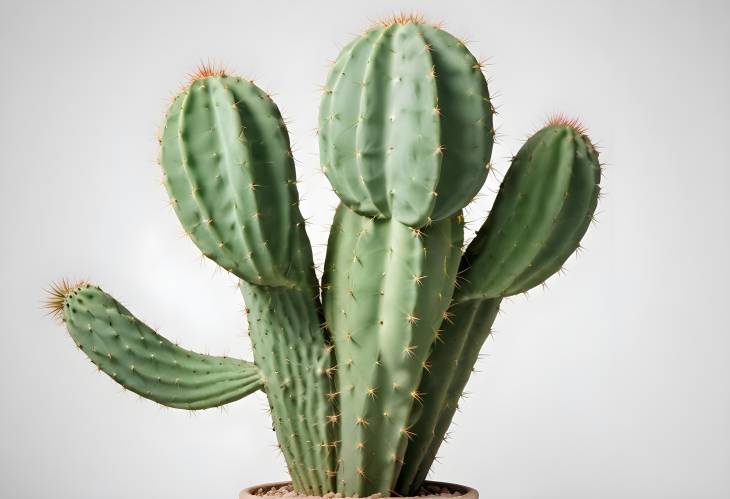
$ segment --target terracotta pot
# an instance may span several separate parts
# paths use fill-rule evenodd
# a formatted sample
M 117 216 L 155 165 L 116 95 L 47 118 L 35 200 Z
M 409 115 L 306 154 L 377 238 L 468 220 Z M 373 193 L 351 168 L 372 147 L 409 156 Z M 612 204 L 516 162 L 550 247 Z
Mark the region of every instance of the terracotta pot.
M 477 490 L 461 485 L 444 482 L 425 481 L 425 486 L 433 485 L 441 487 L 445 487 L 453 491 L 458 491 L 463 494 L 459 496 L 448 496 L 454 499 L 478 499 L 479 495 Z M 252 486 L 241 491 L 239 495 L 239 499 L 260 499 L 265 496 L 260 496 L 256 495 L 256 491 L 260 488 L 265 489 L 269 489 L 273 487 L 289 486 L 292 482 L 276 482 Z M 292 499 L 321 499 L 321 496 L 296 496 Z M 394 498 L 386 497 L 380 499 L 423 499 L 419 496 L 413 497 L 403 497 L 399 496 Z M 266 496 L 272 499 L 277 499 L 277 496 Z M 429 496 L 432 497 L 439 497 L 437 496 Z

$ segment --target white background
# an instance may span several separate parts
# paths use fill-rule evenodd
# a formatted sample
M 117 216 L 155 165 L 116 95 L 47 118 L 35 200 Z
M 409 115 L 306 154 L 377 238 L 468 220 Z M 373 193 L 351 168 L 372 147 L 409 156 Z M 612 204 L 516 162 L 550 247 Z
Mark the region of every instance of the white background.
M 283 460 L 277 456 L 261 393 L 220 410 L 194 414 L 162 408 L 124 392 L 85 361 L 64 332 L 39 310 L 43 287 L 62 277 L 88 277 L 114 294 L 139 317 L 188 348 L 250 357 L 240 299 L 231 278 L 200 259 L 194 245 L 184 237 L 160 184 L 155 136 L 169 98 L 201 60 L 220 61 L 271 91 L 289 120 L 316 258 L 321 263 L 335 199 L 319 169 L 315 128 L 320 85 L 339 48 L 376 18 L 414 8 L 468 40 L 473 53 L 489 61 L 487 71 L 500 113 L 496 121 L 501 138 L 492 156 L 502 175 L 522 140 L 554 110 L 582 117 L 608 163 L 598 224 L 590 228 L 584 253 L 568 262 L 568 274 L 549 280 L 549 289 L 508 301 L 468 389 L 470 393 L 432 477 L 476 486 L 485 498 L 730 498 L 730 330 L 727 317 L 730 164 L 727 138 L 730 131 L 730 7 L 722 2 L 510 2 L 391 2 L 167 1 L 3 2 L 0 6 L 0 213 L 3 219 L 0 252 L 2 339 L 0 346 L 0 495 L 4 498 L 121 498 L 232 499 L 243 486 L 286 478 Z M 469 214 L 475 228 L 489 208 L 499 176 L 494 176 Z

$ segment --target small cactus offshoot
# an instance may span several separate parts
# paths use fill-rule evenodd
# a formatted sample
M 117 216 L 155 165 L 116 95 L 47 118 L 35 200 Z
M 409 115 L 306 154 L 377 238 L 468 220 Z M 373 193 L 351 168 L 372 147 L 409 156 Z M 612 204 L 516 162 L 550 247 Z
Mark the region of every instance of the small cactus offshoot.
M 162 131 L 160 161 L 171 204 L 185 231 L 204 255 L 238 278 L 246 305 L 254 362 L 192 353 L 163 338 L 100 288 L 87 282 L 54 284 L 47 303 L 50 312 L 63 321 L 74 342 L 100 370 L 129 390 L 165 406 L 193 410 L 222 406 L 261 389 L 267 396 L 276 435 L 296 491 L 313 495 L 412 495 L 420 489 L 443 441 L 481 347 L 489 335 L 502 298 L 531 290 L 557 272 L 578 246 L 593 217 L 600 191 L 601 168 L 597 152 L 580 123 L 557 116 L 530 137 L 514 157 L 485 224 L 465 249 L 463 210 L 480 190 L 488 174 L 494 137 L 493 106 L 481 64 L 458 38 L 416 16 L 399 16 L 374 26 L 346 46 L 335 61 L 323 89 L 319 120 L 321 166 L 341 201 L 332 224 L 321 286 L 317 279 L 311 248 L 300 211 L 294 164 L 286 124 L 271 97 L 252 82 L 207 65 L 201 68 L 172 102 Z

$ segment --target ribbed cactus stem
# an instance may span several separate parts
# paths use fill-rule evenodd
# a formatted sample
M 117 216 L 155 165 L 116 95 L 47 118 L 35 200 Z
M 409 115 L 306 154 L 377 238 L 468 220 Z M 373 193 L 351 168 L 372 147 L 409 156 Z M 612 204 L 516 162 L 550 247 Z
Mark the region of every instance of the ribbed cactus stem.
M 423 229 L 414 229 L 394 220 L 379 220 L 362 216 L 342 205 L 338 210 L 329 243 L 328 259 L 325 268 L 325 314 L 338 355 L 338 380 L 341 407 L 339 480 L 344 494 L 368 495 L 380 491 L 392 491 L 404 458 L 406 448 L 414 435 L 410 427 L 412 410 L 423 402 L 419 386 L 429 351 L 451 297 L 461 251 L 463 223 L 459 215 L 437 222 Z
M 297 489 L 313 495 L 320 495 L 335 489 L 336 461 L 336 427 L 329 417 L 336 412 L 331 395 L 334 391 L 333 350 L 324 340 L 316 298 L 311 288 L 302 290 L 256 286 L 242 281 L 240 287 L 248 308 L 249 333 L 252 343 L 255 361 L 262 371 L 275 431 Z
M 337 352 L 341 412 L 338 487 L 346 495 L 393 494 L 408 446 L 420 436 L 412 431 L 426 394 L 418 389 L 424 372 L 429 369 L 427 358 L 453 293 L 463 236 L 463 224 L 460 211 L 478 191 L 486 178 L 493 141 L 492 106 L 481 66 L 459 40 L 438 28 L 410 18 L 374 27 L 343 49 L 329 74 L 320 109 L 320 146 L 323 168 L 342 201 L 331 232 L 324 278 L 324 312 Z

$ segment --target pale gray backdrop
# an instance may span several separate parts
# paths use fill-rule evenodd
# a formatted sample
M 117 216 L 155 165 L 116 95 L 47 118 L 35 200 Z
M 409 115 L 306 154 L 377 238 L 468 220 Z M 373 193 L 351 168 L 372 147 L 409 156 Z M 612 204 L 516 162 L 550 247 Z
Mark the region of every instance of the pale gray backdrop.
M 249 357 L 241 300 L 231 278 L 200 258 L 168 207 L 156 165 L 156 134 L 169 98 L 201 60 L 219 61 L 271 91 L 289 120 L 317 262 L 321 263 L 335 199 L 319 169 L 315 129 L 320 85 L 339 48 L 377 17 L 414 8 L 466 39 L 476 56 L 486 58 L 499 112 L 496 121 L 501 139 L 494 152 L 495 165 L 502 174 L 525 136 L 555 110 L 583 118 L 608 164 L 598 223 L 590 228 L 584 253 L 568 261 L 568 274 L 549 280 L 549 289 L 508 301 L 469 388 L 470 392 L 432 476 L 477 487 L 485 498 L 730 498 L 730 329 L 727 317 L 730 164 L 727 159 L 730 128 L 730 13 L 727 2 L 369 1 L 365 2 L 129 1 L 3 1 L 0 8 L 0 212 L 3 222 L 0 262 L 2 279 L 0 365 L 0 496 L 9 499 L 40 498 L 233 499 L 242 486 L 286 478 L 260 394 L 218 410 L 195 414 L 162 408 L 121 390 L 74 349 L 65 332 L 39 309 L 43 288 L 60 277 L 89 277 L 115 295 L 141 318 L 189 348 Z M 468 216 L 477 226 L 489 207 L 500 175 L 494 175 Z

